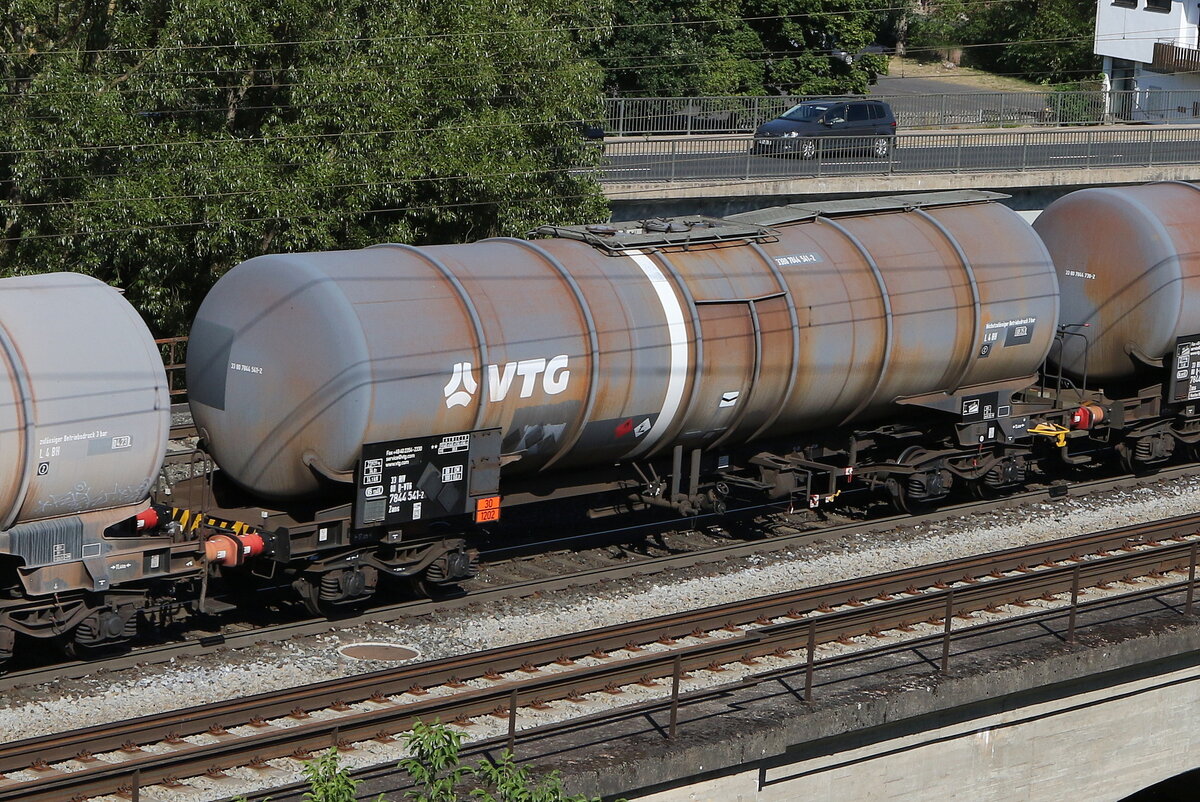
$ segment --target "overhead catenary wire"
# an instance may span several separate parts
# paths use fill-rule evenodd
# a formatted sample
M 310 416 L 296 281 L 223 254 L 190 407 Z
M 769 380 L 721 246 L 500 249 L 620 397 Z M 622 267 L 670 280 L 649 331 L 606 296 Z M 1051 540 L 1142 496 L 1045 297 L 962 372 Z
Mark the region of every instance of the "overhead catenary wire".
M 281 141 L 291 139 L 326 139 L 345 136 L 371 136 L 429 132 L 437 128 L 426 126 L 418 128 L 396 129 L 382 129 L 363 131 L 346 131 L 319 133 L 279 134 L 252 137 L 238 137 L 232 136 L 222 139 L 193 139 L 162 142 L 129 142 L 99 145 L 73 145 L 44 148 L 31 148 L 0 150 L 0 157 L 26 154 L 74 152 L 191 146 L 208 142 L 221 145 L 238 144 L 248 144 L 260 141 Z M 547 121 L 529 121 L 517 123 L 488 124 L 496 127 L 511 126 L 519 127 L 545 125 Z M 183 90 L 189 91 L 209 92 L 241 87 L 208 87 Z M 147 116 L 178 113 L 169 109 L 164 111 L 150 110 L 138 113 Z M 703 62 L 689 62 L 672 65 L 677 66 L 698 66 Z M 291 104 L 274 107 L 283 109 L 300 108 Z M 571 121 L 548 121 L 552 123 L 564 124 Z M 457 126 L 471 128 L 471 123 Z M 276 84 L 263 87 L 278 88 Z M 498 96 L 499 99 L 514 96 Z
M 704 19 L 588 26 L 545 27 L 521 29 L 510 28 L 487 31 L 475 31 L 434 34 L 416 34 L 385 37 L 330 38 L 282 41 L 199 44 L 193 45 L 160 45 L 136 48 L 67 49 L 29 53 L 0 52 L 0 58 L 42 58 L 55 55 L 115 55 L 129 53 L 156 53 L 203 49 L 246 49 L 325 44 L 356 44 L 441 39 L 462 37 L 511 36 L 515 29 L 527 33 L 698 26 L 728 21 L 717 19 Z M 798 14 L 737 17 L 732 19 L 746 22 L 800 19 L 812 17 L 831 17 L 902 10 L 906 7 L 902 4 L 868 9 L 836 10 Z M 182 76 L 244 72 L 253 65 L 236 65 L 223 70 L 150 72 L 145 75 Z M 1092 38 L 1088 36 L 1079 37 L 1027 40 L 1028 43 L 1076 42 Z M 1005 3 L 1011 0 L 969 0 L 966 5 L 983 7 Z M 452 76 L 433 73 L 421 76 L 421 79 L 443 81 L 467 76 L 462 75 Z M 1012 42 L 999 41 L 986 43 L 973 43 L 960 46 L 970 48 L 1008 45 Z M 99 75 L 99 77 L 122 78 L 129 76 L 131 71 Z M 939 48 L 909 48 L 909 53 L 932 52 Z M 788 51 L 764 51 L 765 56 L 785 55 Z M 815 52 L 831 55 L 842 51 L 829 48 Z M 4 81 L 28 81 L 29 77 L 6 77 Z M 1162 28 L 1153 33 L 1171 33 L 1175 28 Z M 240 84 L 215 88 L 222 89 L 241 89 Z M 602 62 L 609 60 L 601 53 L 596 60 Z M 641 58 L 654 59 L 656 55 L 648 55 Z
M 78 145 L 43 148 L 16 149 L 0 152 L 0 156 L 10 156 L 115 150 L 127 151 L 141 148 L 206 147 L 236 145 L 254 145 L 288 141 L 313 139 L 352 138 L 430 133 L 438 129 L 426 126 L 402 129 L 387 129 L 364 131 L 341 131 L 329 133 L 290 133 L 251 137 L 210 138 L 148 143 L 138 142 L 97 145 Z M 39 206 L 68 205 L 75 203 L 107 203 L 146 200 L 217 198 L 259 194 L 276 190 L 246 190 L 237 192 L 165 196 L 134 196 L 126 199 L 108 198 L 55 201 L 23 205 L 26 209 Z M 241 47 L 254 48 L 287 44 L 320 43 L 362 43 L 421 38 L 425 35 L 375 38 L 298 40 L 290 43 L 286 42 L 247 43 L 240 45 L 212 45 L 211 47 Z M 357 184 L 329 184 L 316 189 L 334 189 L 358 186 L 390 186 L 414 181 L 431 180 L 462 180 L 462 176 L 431 179 L 409 178 L 386 182 L 361 182 Z M 786 19 L 864 13 L 863 9 L 812 13 L 742 18 L 748 20 Z M 243 83 L 221 87 L 190 87 L 175 89 L 181 94 L 246 89 Z M 77 55 L 81 53 L 107 53 L 152 52 L 163 48 L 121 49 L 107 48 L 95 51 L 65 50 L 61 52 Z M 716 20 L 698 20 L 681 22 L 632 24 L 617 27 L 660 27 L 666 25 L 700 25 L 712 23 Z M 522 123 L 484 124 L 478 128 L 493 130 L 503 127 L 545 126 L 545 121 L 531 121 Z M 201 110 L 166 109 L 152 112 L 160 115 L 173 114 L 201 113 Z M 276 169 L 281 166 L 301 166 L 294 162 L 285 164 L 247 165 L 247 169 Z M 653 64 L 653 68 L 695 66 L 705 62 L 693 61 L 669 65 Z M 292 88 L 309 84 L 297 82 L 293 84 L 263 84 L 260 88 Z M 480 31 L 435 35 L 435 39 L 455 36 L 480 36 Z M 575 28 L 544 28 L 535 30 L 597 30 L 605 26 L 587 26 Z M 1036 40 L 1044 43 L 1081 41 L 1085 36 L 1071 39 L 1054 39 Z M 793 54 L 765 51 L 763 60 Z M 263 108 L 293 109 L 310 108 L 286 104 Z M 981 0 L 979 7 L 1000 3 L 1005 0 Z M 986 47 L 1005 43 L 975 43 L 968 47 Z M 483 32 L 486 35 L 510 34 L 511 30 Z M 195 46 L 187 45 L 178 48 L 191 50 L 210 46 L 199 45 Z M 48 180 L 68 180 L 72 177 L 49 176 Z M 455 124 L 460 130 L 474 127 L 468 124 Z M 447 80 L 444 76 L 426 76 L 433 80 Z M 79 179 L 96 177 L 90 174 L 73 177 Z M 528 77 L 532 73 L 512 73 L 517 76 Z M 226 172 L 227 168 L 214 168 L 212 172 Z M 143 91 L 130 88 L 122 91 L 139 92 Z M 830 55 L 836 51 L 818 51 Z M 229 71 L 213 71 L 220 75 Z M 547 171 L 532 171 L 541 175 Z M 507 175 L 523 175 L 523 173 L 511 173 Z M 894 11 L 902 6 L 891 6 Z M 922 52 L 911 48 L 909 52 Z M 123 173 L 113 173 L 113 178 Z M 284 193 L 291 190 L 279 189 Z M 218 107 L 214 111 L 225 110 Z
M 513 35 L 514 28 L 485 31 L 471 31 L 367 37 L 337 37 L 259 42 L 241 42 L 198 44 L 179 44 L 136 47 L 111 47 L 91 49 L 70 48 L 36 53 L 37 57 L 136 53 L 286 47 L 305 45 L 355 44 L 496 36 L 504 37 Z M 727 22 L 727 19 L 709 18 L 708 19 L 564 26 L 534 27 L 519 29 L 524 33 L 568 33 L 601 32 L 619 29 L 641 29 L 698 26 Z M 828 10 L 791 14 L 759 15 L 731 18 L 745 22 L 784 21 L 857 15 L 906 10 L 911 5 L 901 0 L 893 5 L 854 9 Z M 964 6 L 985 6 L 1001 4 L 1012 0 L 964 0 Z M 27 54 L 0 51 L 0 59 L 6 58 L 31 57 Z

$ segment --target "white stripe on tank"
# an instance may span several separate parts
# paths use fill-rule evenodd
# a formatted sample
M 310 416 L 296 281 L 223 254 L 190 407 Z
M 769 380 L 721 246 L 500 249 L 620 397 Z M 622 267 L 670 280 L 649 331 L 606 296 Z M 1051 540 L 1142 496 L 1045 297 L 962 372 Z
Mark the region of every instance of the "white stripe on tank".
M 633 250 L 625 252 L 638 266 L 650 281 L 661 305 L 665 316 L 670 344 L 670 361 L 666 391 L 661 412 L 651 428 L 642 438 L 640 442 L 625 458 L 632 458 L 644 454 L 656 444 L 673 423 L 682 401 L 688 378 L 688 338 L 683 309 L 671 283 L 652 260 L 640 251 Z

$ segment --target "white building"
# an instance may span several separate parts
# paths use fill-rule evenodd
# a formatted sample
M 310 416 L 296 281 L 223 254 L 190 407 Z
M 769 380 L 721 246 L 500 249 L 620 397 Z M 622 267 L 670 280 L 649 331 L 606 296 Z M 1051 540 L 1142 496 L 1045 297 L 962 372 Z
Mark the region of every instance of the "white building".
M 1162 119 L 1200 116 L 1200 3 L 1195 0 L 1098 0 L 1094 52 L 1103 57 L 1103 70 L 1112 93 L 1110 112 L 1122 119 Z

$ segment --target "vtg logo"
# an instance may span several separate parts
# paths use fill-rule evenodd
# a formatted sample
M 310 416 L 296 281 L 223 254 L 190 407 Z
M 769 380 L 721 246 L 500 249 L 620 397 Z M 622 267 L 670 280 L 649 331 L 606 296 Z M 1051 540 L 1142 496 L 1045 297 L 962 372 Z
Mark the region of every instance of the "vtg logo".
M 539 358 L 486 366 L 487 386 L 487 402 L 504 401 L 517 376 L 521 377 L 520 398 L 531 397 L 541 376 L 541 389 L 548 395 L 557 395 L 566 390 L 570 379 L 567 355 L 558 355 L 549 360 Z M 479 388 L 471 362 L 454 363 L 451 377 L 444 389 L 446 408 L 466 406 Z

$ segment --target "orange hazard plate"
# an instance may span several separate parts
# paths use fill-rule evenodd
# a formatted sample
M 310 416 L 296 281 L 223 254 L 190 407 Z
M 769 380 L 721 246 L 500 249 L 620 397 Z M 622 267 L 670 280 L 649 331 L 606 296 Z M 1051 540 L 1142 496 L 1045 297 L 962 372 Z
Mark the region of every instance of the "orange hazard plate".
M 475 521 L 479 523 L 499 521 L 500 516 L 500 496 L 484 498 L 476 500 Z

